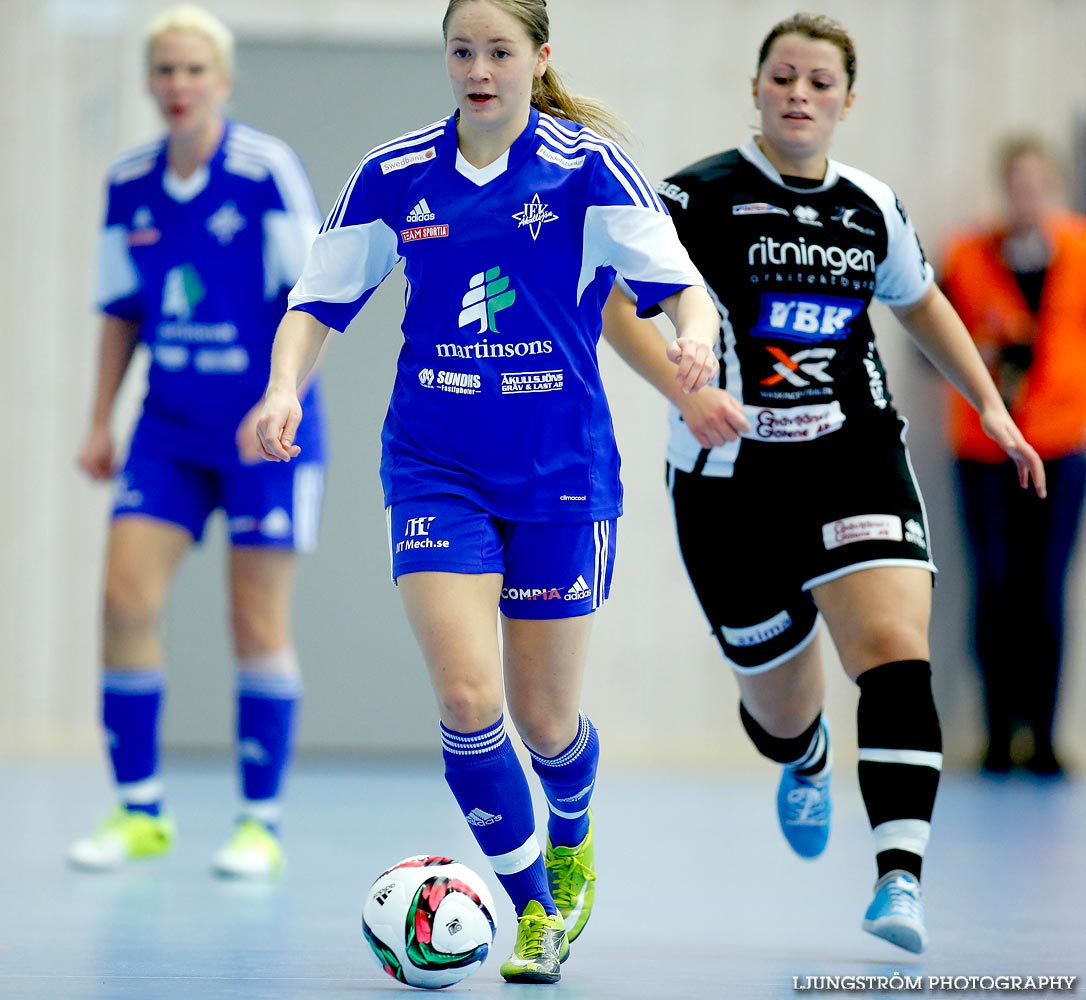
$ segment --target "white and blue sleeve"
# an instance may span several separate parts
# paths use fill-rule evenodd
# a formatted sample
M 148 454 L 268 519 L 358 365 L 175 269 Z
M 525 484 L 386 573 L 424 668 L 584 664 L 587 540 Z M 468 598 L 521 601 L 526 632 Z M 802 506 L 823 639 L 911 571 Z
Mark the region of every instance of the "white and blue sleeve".
M 374 291 L 400 260 L 397 233 L 382 220 L 376 189 L 378 184 L 373 171 L 366 169 L 368 160 L 364 160 L 346 184 L 320 232 L 312 242 L 300 277 L 289 295 L 288 306 L 306 311 L 331 328 L 343 332 Z
M 593 181 L 593 203 L 586 209 L 582 265 L 579 281 L 578 296 L 590 284 L 598 266 L 610 266 L 620 275 L 637 297 L 639 313 L 650 314 L 661 300 L 685 287 L 705 284 L 678 237 L 673 222 L 653 188 L 618 144 L 594 137 L 593 147 L 599 154 Z

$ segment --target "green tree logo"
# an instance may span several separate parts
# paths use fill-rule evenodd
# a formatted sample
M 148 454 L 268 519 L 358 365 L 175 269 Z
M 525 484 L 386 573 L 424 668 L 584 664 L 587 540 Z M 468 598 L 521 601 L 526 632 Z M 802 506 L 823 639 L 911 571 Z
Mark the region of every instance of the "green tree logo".
M 459 316 L 459 327 L 463 328 L 477 323 L 475 334 L 480 335 L 487 332 L 500 333 L 496 323 L 497 313 L 513 305 L 516 298 L 516 290 L 509 288 L 510 279 L 501 275 L 500 267 L 494 267 L 475 275 L 470 279 L 468 292 L 464 296 L 462 302 L 463 308 Z

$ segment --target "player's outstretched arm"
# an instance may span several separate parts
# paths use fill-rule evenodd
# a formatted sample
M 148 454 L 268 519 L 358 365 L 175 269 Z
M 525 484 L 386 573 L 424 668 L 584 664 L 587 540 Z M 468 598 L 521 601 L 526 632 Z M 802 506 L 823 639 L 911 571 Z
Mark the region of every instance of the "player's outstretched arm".
M 329 328 L 307 312 L 294 309 L 288 311 L 278 327 L 273 346 L 269 381 L 256 427 L 256 431 L 264 458 L 270 461 L 289 461 L 300 453 L 301 448 L 294 443 L 302 413 L 299 397 L 299 388 L 312 369 L 319 355 Z
M 1042 461 L 1012 419 L 966 327 L 940 289 L 934 283 L 919 301 L 911 306 L 894 309 L 895 314 L 921 349 L 943 375 L 977 411 L 985 431 L 1015 462 L 1021 487 L 1028 488 L 1031 480 L 1038 497 L 1046 496 L 1046 478 Z
M 716 308 L 702 286 L 689 286 L 659 302 L 660 307 L 675 327 L 676 339 L 667 347 L 667 357 L 678 369 L 675 376 L 682 390 L 689 393 L 699 390 L 718 375 L 719 365 L 714 351 L 719 329 L 719 318 Z
M 654 323 L 637 317 L 635 303 L 616 286 L 612 291 L 603 311 L 603 336 L 627 364 L 679 408 L 685 422 L 703 447 L 711 448 L 735 439 L 750 427 L 740 403 L 729 393 L 708 384 L 696 392 L 686 391 L 677 376 L 676 364 L 669 358 L 669 349 Z M 712 309 L 713 338 L 718 328 L 719 318 L 707 294 L 705 298 Z

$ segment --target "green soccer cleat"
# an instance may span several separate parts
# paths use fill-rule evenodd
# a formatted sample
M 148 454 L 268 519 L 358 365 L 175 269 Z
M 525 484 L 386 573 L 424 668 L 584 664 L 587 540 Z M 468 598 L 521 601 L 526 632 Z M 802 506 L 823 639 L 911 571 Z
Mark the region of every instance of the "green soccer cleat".
M 530 900 L 518 920 L 517 935 L 513 953 L 502 965 L 500 971 L 505 980 L 512 983 L 555 983 L 561 979 L 561 964 L 569 956 L 569 944 L 561 915 L 548 915 L 538 900 Z
M 230 839 L 214 856 L 212 866 L 214 875 L 226 878 L 251 879 L 274 879 L 281 875 L 285 866 L 285 861 L 280 839 L 265 824 L 251 817 L 245 817 L 239 821 Z
M 589 811 L 589 828 L 584 840 L 576 847 L 554 847 L 548 839 L 545 861 L 550 889 L 558 909 L 564 920 L 569 942 L 574 941 L 582 931 L 590 918 L 594 902 L 596 875 L 594 868 L 594 851 L 592 818 Z
M 176 838 L 175 824 L 168 814 L 153 815 L 119 805 L 102 823 L 94 834 L 73 844 L 68 853 L 69 864 L 85 870 L 105 871 L 117 869 L 129 861 L 157 857 L 170 852 Z

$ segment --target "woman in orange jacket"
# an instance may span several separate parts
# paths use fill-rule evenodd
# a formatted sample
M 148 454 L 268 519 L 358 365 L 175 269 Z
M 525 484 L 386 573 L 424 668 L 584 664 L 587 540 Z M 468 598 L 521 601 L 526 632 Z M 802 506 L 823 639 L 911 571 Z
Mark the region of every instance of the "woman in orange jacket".
M 1086 225 L 1086 219 L 1058 209 L 1059 173 L 1046 147 L 1034 138 L 1009 141 L 1000 160 L 1007 212 L 1002 223 L 957 238 L 949 252 L 941 286 L 971 332 L 1017 425 L 1045 461 L 1050 496 L 1044 501 L 1018 487 L 1014 465 L 984 433 L 971 407 L 954 392 L 950 423 L 961 509 L 973 570 L 974 646 L 983 681 L 989 743 L 982 766 L 989 773 L 1005 773 L 1012 767 L 1011 744 L 1017 725 L 1032 733 L 1032 750 L 1023 765 L 1038 776 L 1060 776 L 1063 770 L 1052 744 L 1062 650 L 1065 582 L 1086 489 Z

